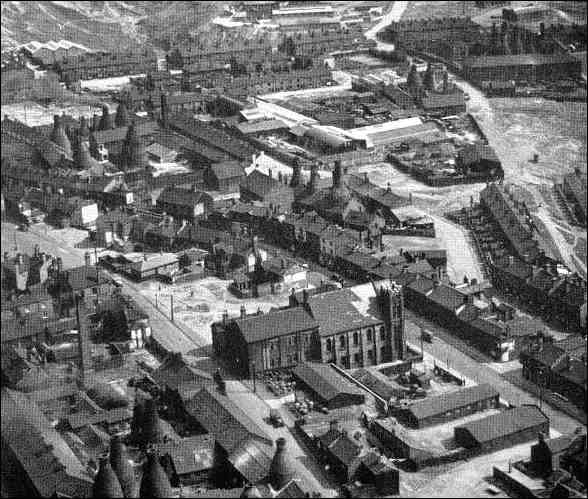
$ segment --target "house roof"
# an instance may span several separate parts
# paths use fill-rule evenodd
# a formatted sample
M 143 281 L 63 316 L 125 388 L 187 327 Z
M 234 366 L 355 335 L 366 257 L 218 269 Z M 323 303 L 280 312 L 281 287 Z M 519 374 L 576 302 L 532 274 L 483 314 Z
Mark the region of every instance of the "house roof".
M 212 164 L 210 168 L 216 177 L 219 180 L 245 176 L 244 175 L 244 170 L 239 161 L 222 161 L 224 162 L 216 163 Z
M 235 323 L 239 329 L 246 342 L 251 343 L 267 339 L 296 333 L 316 329 L 318 325 L 311 315 L 302 307 L 296 307 L 283 310 L 274 310 L 264 314 L 247 317 L 243 319 L 235 319 Z
M 184 398 L 189 398 L 191 394 L 195 393 L 205 385 L 212 381 L 212 376 L 208 373 L 191 366 L 185 361 L 181 354 L 172 354 L 162 363 L 152 375 L 153 379 L 160 385 L 164 385 L 173 390 L 177 390 Z
M 362 451 L 362 446 L 356 442 L 346 433 L 336 430 L 331 429 L 326 433 L 318 438 L 329 450 L 329 452 L 341 462 L 347 465 L 352 464 Z
M 362 368 L 354 372 L 353 377 L 359 381 L 385 400 L 390 400 L 392 397 L 397 395 L 398 391 L 390 384 L 390 380 L 382 373 L 376 370 L 370 370 Z
M 266 196 L 274 192 L 282 190 L 288 190 L 290 189 L 276 179 L 257 170 L 253 170 L 250 174 L 243 178 L 241 182 L 241 188 L 246 190 L 252 193 L 256 196 L 262 199 Z
M 341 332 L 368 326 L 372 326 L 382 323 L 379 311 L 375 302 L 375 291 L 370 292 L 366 295 L 360 296 L 352 291 L 359 286 L 322 293 L 308 298 L 308 305 L 312 315 L 320 325 L 320 336 L 330 336 Z
M 566 451 L 570 446 L 573 441 L 575 436 L 573 435 L 562 435 L 558 437 L 554 438 L 545 439 L 544 443 L 549 449 L 553 454 L 557 454 Z
M 128 126 L 124 126 L 106 130 L 99 130 L 92 132 L 97 143 L 100 144 L 108 144 L 122 142 L 125 140 L 128 132 Z M 138 136 L 141 137 L 154 134 L 158 127 L 156 121 L 138 121 L 135 125 L 135 130 Z
M 482 401 L 499 396 L 498 391 L 487 384 L 473 386 L 436 396 L 423 399 L 414 403 L 409 406 L 408 410 L 416 419 L 421 420 L 427 418 Z
M 453 312 L 457 310 L 460 306 L 464 304 L 464 295 L 454 288 L 440 283 L 428 296 L 428 299 L 436 303 L 445 309 Z
M 160 194 L 156 202 L 192 207 L 205 201 L 205 199 L 210 197 L 207 193 L 200 191 L 196 191 L 192 189 L 187 189 L 170 186 L 165 188 Z
M 549 420 L 541 410 L 535 406 L 521 406 L 478 420 L 473 421 L 461 426 L 455 428 L 455 430 L 465 430 L 471 435 L 478 444 L 482 444 L 496 440 L 545 423 L 549 424 Z
M 305 363 L 299 365 L 293 370 L 293 374 L 299 378 L 321 398 L 327 402 L 342 394 L 352 395 L 364 398 L 364 394 L 359 388 L 335 371 L 330 365 L 314 363 Z
M 85 265 L 68 269 L 65 271 L 67 275 L 69 283 L 74 291 L 90 288 L 102 284 L 113 282 L 107 274 L 96 266 L 95 265 L 85 266 Z
M 1 414 L 2 440 L 10 449 L 22 467 L 25 475 L 42 497 L 49 497 L 56 493 L 60 493 L 70 497 L 88 497 L 91 493 L 92 482 L 84 466 L 58 432 L 51 425 L 38 406 L 22 393 L 2 387 L 1 400 Z
M 168 442 L 156 445 L 156 448 L 161 456 L 169 455 L 176 473 L 180 476 L 213 468 L 214 454 L 214 447 L 215 443 L 213 435 L 206 434 L 183 438 L 176 442 Z
M 145 148 L 145 150 L 147 153 L 162 159 L 171 156 L 176 156 L 177 152 L 176 151 L 158 143 L 154 143 Z
M 125 407 L 121 407 L 105 411 L 101 411 L 95 414 L 89 415 L 86 413 L 77 413 L 71 414 L 65 418 L 69 425 L 74 431 L 85 426 L 103 423 L 112 424 L 132 419 L 132 411 Z

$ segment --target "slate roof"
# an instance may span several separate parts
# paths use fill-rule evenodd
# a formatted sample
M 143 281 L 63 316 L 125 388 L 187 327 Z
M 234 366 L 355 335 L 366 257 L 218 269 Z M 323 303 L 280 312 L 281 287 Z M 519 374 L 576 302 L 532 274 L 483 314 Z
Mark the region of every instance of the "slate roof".
M 272 439 L 232 401 L 225 396 L 220 394 L 213 388 L 204 388 L 193 397 L 186 405 L 187 411 L 211 434 L 215 437 L 216 441 L 228 454 L 228 459 L 239 472 L 244 476 L 246 480 L 253 483 L 266 476 L 272 457 Z
M 318 324 L 308 312 L 303 307 L 296 307 L 283 310 L 271 311 L 265 314 L 248 317 L 241 319 L 235 319 L 235 322 L 246 342 L 251 343 L 267 339 L 291 334 L 304 331 L 309 331 L 317 328 Z
M 491 398 L 500 396 L 498 391 L 487 384 L 473 386 L 436 396 L 423 399 L 410 405 L 408 410 L 418 421 L 427 418 L 450 411 Z
M 2 440 L 16 456 L 26 475 L 41 497 L 49 497 L 56 493 L 65 494 L 70 497 L 87 497 L 91 496 L 92 482 L 85 468 L 61 436 L 51 425 L 38 406 L 22 393 L 3 388 L 2 395 L 1 412 Z
M 333 399 L 341 394 L 353 395 L 365 399 L 364 393 L 358 387 L 338 373 L 329 364 L 308 363 L 298 365 L 293 371 L 293 374 L 300 379 L 323 400 L 328 401 Z
M 172 390 L 176 390 L 186 399 L 198 391 L 205 385 L 212 382 L 212 376 L 208 373 L 193 367 L 188 364 L 180 354 L 172 354 L 162 363 L 152 375 L 153 379 L 160 385 L 166 386 Z
M 330 453 L 342 463 L 349 465 L 355 461 L 362 452 L 362 446 L 351 438 L 348 434 L 334 430 L 329 430 L 327 433 L 319 437 L 320 441 L 327 447 Z
M 549 420 L 539 408 L 535 406 L 520 406 L 482 419 L 473 421 L 461 426 L 454 428 L 465 430 L 471 435 L 478 444 L 482 444 L 496 440 L 545 423 L 549 424 Z
M 373 326 L 382 323 L 379 313 L 374 303 L 370 303 L 359 297 L 351 290 L 351 289 L 348 288 L 324 293 L 309 297 L 308 304 L 312 315 L 320 325 L 320 336 L 331 336 L 336 334 L 342 332 L 369 326 Z
M 465 106 L 465 101 L 463 92 L 456 92 L 447 94 L 431 93 L 422 99 L 422 107 L 426 110 L 442 108 L 450 106 Z
M 288 189 L 288 187 L 281 183 L 276 179 L 257 170 L 253 170 L 248 176 L 244 177 L 241 183 L 241 188 L 245 189 L 261 199 L 274 192 L 279 190 Z
M 428 299 L 439 305 L 445 309 L 453 312 L 460 306 L 464 304 L 464 296 L 456 288 L 441 284 L 438 287 L 434 288 L 432 292 L 428 295 Z
M 99 130 L 92 132 L 98 144 L 110 144 L 124 141 L 128 132 L 128 126 L 124 126 L 106 130 Z M 139 121 L 135 123 L 135 130 L 138 136 L 141 137 L 154 134 L 158 127 L 156 121 Z
M 355 175 L 347 175 L 346 178 L 349 189 L 361 196 L 371 199 L 381 205 L 391 209 L 406 206 L 409 204 L 408 199 L 404 198 L 385 188 L 380 187 L 370 182 L 365 182 L 365 178 Z
M 176 205 L 180 205 L 192 207 L 204 201 L 208 194 L 201 191 L 195 191 L 192 189 L 185 189 L 171 186 L 165 188 L 160 194 L 156 202 L 166 203 Z
M 239 161 L 224 161 L 220 163 L 213 163 L 210 168 L 218 180 L 239 177 L 243 177 L 245 173 Z
M 261 121 L 240 123 L 236 125 L 237 130 L 244 134 L 252 134 L 269 131 L 274 131 L 287 129 L 288 127 L 283 121 L 276 119 L 270 119 Z
M 170 442 L 159 444 L 155 446 L 161 457 L 169 455 L 176 473 L 180 476 L 209 469 L 213 467 L 215 441 L 213 436 L 208 434 L 183 438 L 176 442 Z
M 575 435 L 561 435 L 561 436 L 554 438 L 545 439 L 545 444 L 553 454 L 557 454 L 566 451 L 570 446 L 574 439 Z

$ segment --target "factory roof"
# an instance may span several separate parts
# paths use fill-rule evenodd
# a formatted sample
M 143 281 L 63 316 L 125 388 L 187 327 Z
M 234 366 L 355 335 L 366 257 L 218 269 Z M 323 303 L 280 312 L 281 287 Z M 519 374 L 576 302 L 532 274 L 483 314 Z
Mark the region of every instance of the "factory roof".
M 479 445 L 526 430 L 545 423 L 549 424 L 549 420 L 541 410 L 535 406 L 520 406 L 482 419 L 476 420 L 455 428 L 455 430 L 467 431 Z
M 533 66 L 551 64 L 558 64 L 570 62 L 579 63 L 575 58 L 568 54 L 556 53 L 558 54 L 526 54 L 487 56 L 471 57 L 466 58 L 463 64 L 465 68 L 479 68 L 490 67 L 513 66 Z
M 499 396 L 498 391 L 487 384 L 473 386 L 436 396 L 420 400 L 410 405 L 408 411 L 418 420 L 424 419 L 473 404 L 495 397 Z
M 341 394 L 349 395 L 353 395 L 364 398 L 363 392 L 355 385 L 334 370 L 329 364 L 309 363 L 300 364 L 293 370 L 293 374 L 300 379 L 322 399 L 325 401 L 329 401 Z

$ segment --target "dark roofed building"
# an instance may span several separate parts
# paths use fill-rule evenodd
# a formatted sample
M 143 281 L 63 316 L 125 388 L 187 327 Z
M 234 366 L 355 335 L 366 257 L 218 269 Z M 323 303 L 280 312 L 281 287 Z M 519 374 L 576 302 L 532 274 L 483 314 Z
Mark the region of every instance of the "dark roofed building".
M 204 181 L 207 189 L 212 190 L 226 192 L 239 192 L 239 186 L 241 181 L 245 174 L 243 167 L 239 161 L 223 161 L 225 162 L 211 164 L 204 174 Z
M 587 209 L 587 203 L 586 205 L 587 195 L 586 189 L 587 183 L 587 177 L 586 172 L 582 172 L 580 169 L 576 169 L 574 172 L 564 176 L 562 187 L 563 192 L 565 195 L 572 203 L 576 217 L 580 223 L 586 225 Z
M 212 210 L 213 200 L 211 196 L 205 192 L 171 186 L 165 188 L 158 197 L 156 203 L 159 210 L 178 219 L 193 222 L 200 217 L 204 217 Z
M 470 174 L 485 174 L 486 177 L 494 178 L 503 176 L 501 163 L 493 148 L 488 145 L 480 144 L 465 145 L 458 154 L 458 163 L 465 173 Z
M 287 185 L 281 178 L 275 178 L 269 175 L 264 174 L 257 170 L 253 170 L 248 176 L 244 177 L 241 183 L 241 199 L 245 202 L 261 202 L 268 206 L 272 212 L 282 213 L 285 211 L 290 211 L 292 205 L 294 201 L 294 190 Z
M 361 390 L 351 382 L 337 372 L 329 365 L 314 363 L 305 363 L 297 366 L 293 371 L 294 376 L 300 380 L 305 386 L 311 390 L 314 396 L 321 405 L 330 409 L 362 404 L 365 400 L 365 396 Z
M 564 78 L 577 78 L 581 72 L 581 61 L 568 54 L 556 53 L 558 54 L 522 54 L 470 57 L 465 59 L 463 65 L 465 77 L 474 81 L 495 80 L 500 81 L 509 80 L 533 82 L 541 80 L 560 80 Z
M 229 462 L 245 481 L 254 483 L 266 476 L 272 459 L 272 439 L 232 401 L 212 388 L 205 388 L 196 394 L 186 405 L 187 411 L 214 437 L 224 459 Z
M 319 325 L 303 307 L 297 307 L 283 310 L 274 310 L 267 313 L 247 316 L 242 311 L 242 317 L 235 319 L 225 319 L 221 322 L 213 324 L 213 346 L 217 355 L 221 355 L 231 362 L 234 368 L 242 372 L 249 372 L 255 362 L 255 369 L 260 371 L 282 367 L 290 367 L 307 359 L 316 358 L 317 345 L 318 341 L 316 334 Z
M 539 433 L 549 434 L 549 420 L 537 406 L 527 405 L 518 407 L 459 426 L 454 429 L 456 442 L 461 446 L 470 449 L 476 449 L 483 452 L 488 452 L 530 441 L 536 438 Z
M 172 441 L 156 445 L 155 448 L 159 455 L 161 464 L 168 475 L 172 486 L 206 484 L 210 474 L 214 466 L 214 454 L 215 440 L 213 435 L 209 434 L 197 435 L 184 438 L 178 441 Z
M 421 106 L 426 113 L 439 116 L 445 116 L 461 114 L 466 112 L 466 106 L 463 91 L 457 91 L 452 93 L 427 93 L 421 100 Z
M 416 428 L 422 428 L 427 426 L 439 424 L 466 416 L 470 414 L 499 406 L 499 393 L 489 385 L 483 384 L 460 389 L 455 391 L 432 397 L 428 397 L 413 403 L 406 410 L 406 415 L 407 423 Z

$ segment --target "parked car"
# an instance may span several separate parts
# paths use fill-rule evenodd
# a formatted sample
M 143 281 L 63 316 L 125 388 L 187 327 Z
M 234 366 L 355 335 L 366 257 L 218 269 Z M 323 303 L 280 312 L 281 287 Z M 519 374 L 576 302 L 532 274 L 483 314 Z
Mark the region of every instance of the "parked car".
M 271 424 L 275 427 L 281 427 L 285 426 L 285 424 L 278 410 L 276 409 L 270 409 L 269 420 Z

